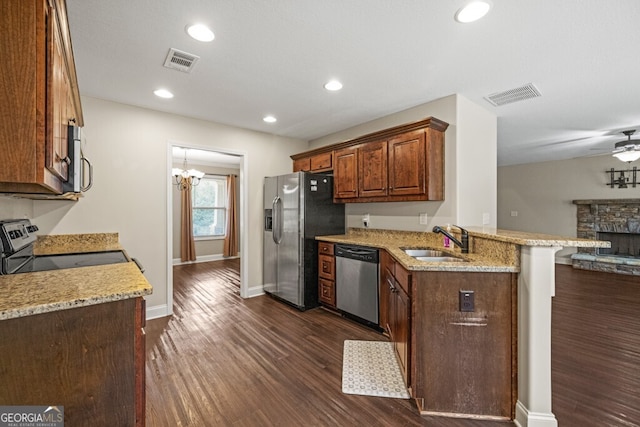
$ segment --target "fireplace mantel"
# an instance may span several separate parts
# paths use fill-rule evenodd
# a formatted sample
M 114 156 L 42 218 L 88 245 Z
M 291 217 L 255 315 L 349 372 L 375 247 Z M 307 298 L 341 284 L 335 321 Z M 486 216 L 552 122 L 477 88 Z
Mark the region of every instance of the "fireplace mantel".
M 588 199 L 584 200 L 573 200 L 573 203 L 577 205 L 593 205 L 595 204 L 600 205 L 600 204 L 604 205 L 613 204 L 640 204 L 640 199 Z

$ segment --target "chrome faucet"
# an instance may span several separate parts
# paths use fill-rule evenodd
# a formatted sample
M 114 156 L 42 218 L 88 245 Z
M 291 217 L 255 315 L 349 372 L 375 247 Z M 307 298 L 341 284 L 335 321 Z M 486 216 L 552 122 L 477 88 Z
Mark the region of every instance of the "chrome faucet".
M 434 226 L 432 231 L 435 233 L 439 233 L 443 234 L 449 238 L 455 244 L 461 248 L 461 253 L 469 253 L 468 235 L 468 231 L 456 225 L 453 225 L 461 230 L 461 242 L 454 237 L 448 232 L 444 229 L 439 226 Z

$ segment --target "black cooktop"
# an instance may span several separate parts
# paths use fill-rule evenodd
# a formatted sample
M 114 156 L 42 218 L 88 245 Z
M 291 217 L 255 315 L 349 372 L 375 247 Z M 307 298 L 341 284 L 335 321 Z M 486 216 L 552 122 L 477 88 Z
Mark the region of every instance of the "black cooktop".
M 22 273 L 44 271 L 73 268 L 91 266 L 129 262 L 129 260 L 122 250 L 116 251 L 96 252 L 52 255 L 36 256 L 30 261 L 16 271 L 14 273 Z

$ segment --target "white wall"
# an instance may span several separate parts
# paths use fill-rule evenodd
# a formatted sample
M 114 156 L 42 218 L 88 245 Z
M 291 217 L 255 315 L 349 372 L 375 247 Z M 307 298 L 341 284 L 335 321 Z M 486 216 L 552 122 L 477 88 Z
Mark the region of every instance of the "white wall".
M 452 95 L 311 141 L 310 148 L 315 148 L 356 138 L 362 135 L 433 116 L 450 124 L 445 134 L 445 201 L 367 203 L 354 203 L 346 205 L 347 227 L 362 227 L 361 215 L 370 214 L 370 228 L 418 231 L 430 230 L 435 225 L 442 225 L 450 223 L 466 226 L 482 225 L 482 213 L 489 213 L 491 226 L 496 226 L 496 155 L 497 121 L 495 115 L 481 108 L 459 95 Z M 419 213 L 428 213 L 428 224 L 422 226 L 419 222 Z
M 168 143 L 179 142 L 186 146 L 197 146 L 221 151 L 230 150 L 235 153 L 244 153 L 249 172 L 245 177 L 248 203 L 248 228 L 241 233 L 247 233 L 252 243 L 246 250 L 247 285 L 257 292 L 262 290 L 262 206 L 263 176 L 276 175 L 292 171 L 289 155 L 307 150 L 307 142 L 189 118 L 87 97 L 82 97 L 85 121 L 83 149 L 85 154 L 94 164 L 95 180 L 93 188 L 78 202 L 62 201 L 27 201 L 2 198 L 0 212 L 4 217 L 28 215 L 39 226 L 42 234 L 118 232 L 122 244 L 130 255 L 140 259 L 146 269 L 145 275 L 154 288 L 154 293 L 146 299 L 149 310 L 167 303 L 166 295 L 168 263 L 167 218 L 169 175 Z M 34 209 L 29 212 L 31 203 Z
M 608 181 L 608 176 L 604 172 L 612 167 L 616 169 L 626 169 L 628 165 L 608 155 L 601 156 L 521 165 L 498 167 L 498 225 L 501 229 L 526 231 L 575 237 L 577 224 L 576 207 L 571 201 L 581 199 L 601 199 L 640 198 L 640 187 L 623 189 L 611 188 L 605 185 Z M 560 257 L 576 250 L 567 249 L 559 253 Z M 511 216 L 512 211 L 517 212 L 517 216 Z

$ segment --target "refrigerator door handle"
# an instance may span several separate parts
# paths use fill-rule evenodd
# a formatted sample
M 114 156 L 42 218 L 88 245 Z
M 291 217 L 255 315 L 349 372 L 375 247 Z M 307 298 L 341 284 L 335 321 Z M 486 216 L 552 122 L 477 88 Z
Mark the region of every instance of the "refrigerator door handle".
M 282 214 L 281 209 L 282 205 L 282 201 L 280 197 L 276 196 L 272 202 L 273 222 L 273 231 L 272 236 L 273 240 L 276 244 L 280 244 L 282 237 Z

